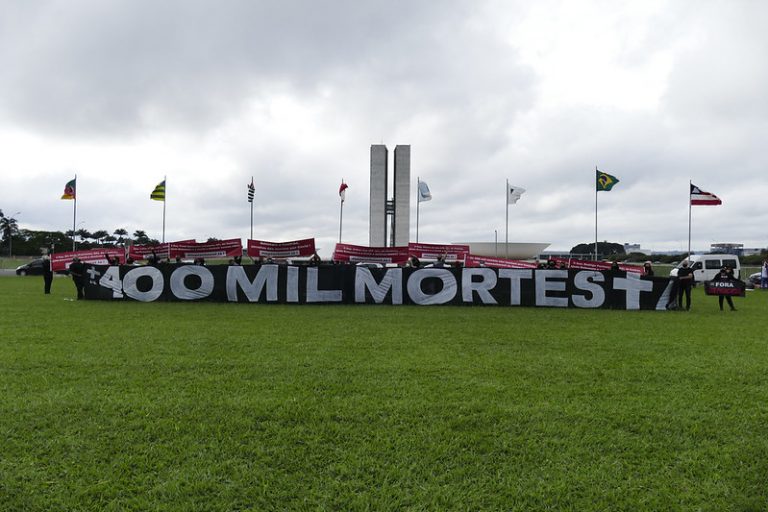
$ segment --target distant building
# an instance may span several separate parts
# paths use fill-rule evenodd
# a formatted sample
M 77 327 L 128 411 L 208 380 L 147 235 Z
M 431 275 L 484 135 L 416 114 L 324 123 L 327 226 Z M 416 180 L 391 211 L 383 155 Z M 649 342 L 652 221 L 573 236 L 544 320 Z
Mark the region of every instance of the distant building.
M 633 253 L 645 253 L 648 251 L 644 251 L 641 247 L 640 244 L 634 244 L 624 243 L 623 246 L 626 254 Z
M 371 145 L 370 154 L 370 192 L 369 215 L 369 246 L 374 247 L 395 246 L 407 246 L 410 240 L 410 145 L 396 145 L 394 152 L 393 196 L 391 201 L 388 197 L 388 148 L 384 145 Z
M 750 255 L 759 254 L 765 249 L 759 248 L 745 248 L 743 244 L 731 243 L 716 243 L 710 245 L 710 252 L 715 253 L 733 254 L 740 256 L 746 256 Z

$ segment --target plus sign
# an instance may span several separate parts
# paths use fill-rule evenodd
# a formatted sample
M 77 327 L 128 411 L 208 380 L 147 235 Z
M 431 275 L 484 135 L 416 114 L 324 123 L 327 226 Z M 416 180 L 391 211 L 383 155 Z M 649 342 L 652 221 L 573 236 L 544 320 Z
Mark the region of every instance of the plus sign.
M 96 277 L 101 275 L 100 272 L 95 269 L 96 268 L 91 267 L 86 270 L 86 272 L 89 276 L 91 281 L 95 281 Z

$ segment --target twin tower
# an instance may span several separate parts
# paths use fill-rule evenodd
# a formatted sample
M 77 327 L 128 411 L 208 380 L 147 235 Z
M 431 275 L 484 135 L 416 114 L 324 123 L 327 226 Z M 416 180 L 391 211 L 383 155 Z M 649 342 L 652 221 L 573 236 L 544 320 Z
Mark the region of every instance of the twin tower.
M 369 229 L 369 247 L 404 246 L 409 244 L 410 224 L 410 145 L 396 145 L 394 152 L 394 164 L 393 195 L 391 201 L 388 197 L 388 148 L 384 145 L 371 145 L 370 156 L 370 206 Z

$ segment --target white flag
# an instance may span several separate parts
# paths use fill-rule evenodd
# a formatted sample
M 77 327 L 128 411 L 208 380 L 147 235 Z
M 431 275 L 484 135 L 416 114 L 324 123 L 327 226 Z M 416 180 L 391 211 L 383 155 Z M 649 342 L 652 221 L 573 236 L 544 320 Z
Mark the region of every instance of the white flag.
M 507 192 L 507 200 L 508 204 L 515 204 L 519 200 L 521 196 L 525 191 L 525 189 L 521 187 L 510 185 L 508 185 Z
M 426 183 L 422 181 L 419 181 L 418 186 L 418 202 L 422 202 L 431 200 L 432 198 L 430 191 Z

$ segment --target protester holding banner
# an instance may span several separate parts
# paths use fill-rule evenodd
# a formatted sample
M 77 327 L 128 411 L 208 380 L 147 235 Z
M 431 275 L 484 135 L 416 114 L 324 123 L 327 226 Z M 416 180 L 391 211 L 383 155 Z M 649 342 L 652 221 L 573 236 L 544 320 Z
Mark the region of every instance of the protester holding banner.
M 725 282 L 730 283 L 735 281 L 733 271 L 726 266 L 724 266 L 716 276 L 713 280 L 721 283 Z M 723 305 L 724 299 L 727 301 L 731 311 L 735 311 L 736 309 L 734 306 L 731 295 L 720 294 L 718 295 L 719 309 L 723 312 Z
M 80 300 L 84 298 L 85 276 L 85 265 L 81 261 L 79 257 L 74 257 L 69 267 L 70 273 L 77 291 L 77 299 Z
M 51 287 L 53 278 L 53 273 L 50 258 L 47 254 L 42 256 L 42 264 L 44 283 L 44 294 L 50 294 Z
M 687 260 L 682 263 L 682 267 L 678 269 L 677 279 L 678 289 L 678 306 L 681 310 L 683 306 L 683 296 L 685 296 L 686 302 L 686 310 L 690 310 L 691 298 L 691 291 L 694 281 L 693 269 L 689 267 L 688 261 Z

